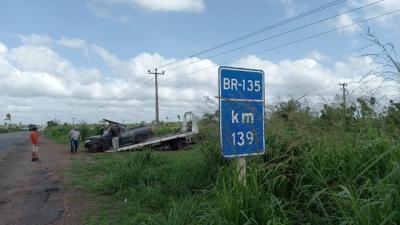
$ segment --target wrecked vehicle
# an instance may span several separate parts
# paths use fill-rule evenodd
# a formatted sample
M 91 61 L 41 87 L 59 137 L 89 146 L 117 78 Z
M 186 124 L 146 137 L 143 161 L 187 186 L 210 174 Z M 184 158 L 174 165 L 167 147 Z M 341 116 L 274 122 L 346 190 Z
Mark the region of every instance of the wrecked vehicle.
M 119 146 L 121 147 L 130 145 L 140 143 L 152 137 L 153 135 L 152 129 L 149 127 L 143 127 L 135 129 L 129 129 L 124 126 L 120 126 L 120 131 L 121 131 L 119 139 Z M 90 152 L 102 152 L 112 148 L 112 137 L 110 132 L 106 132 L 102 135 L 92 136 L 85 139 L 84 147 Z

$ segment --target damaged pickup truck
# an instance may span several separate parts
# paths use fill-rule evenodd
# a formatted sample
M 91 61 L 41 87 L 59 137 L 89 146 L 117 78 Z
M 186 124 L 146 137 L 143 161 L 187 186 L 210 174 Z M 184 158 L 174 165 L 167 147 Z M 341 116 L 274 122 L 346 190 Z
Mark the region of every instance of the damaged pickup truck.
M 153 135 L 152 129 L 149 127 L 145 127 L 134 129 L 129 129 L 123 125 L 119 125 L 121 131 L 119 141 L 119 146 L 121 147 L 130 145 L 140 143 L 152 137 Z M 101 152 L 106 151 L 112 147 L 112 137 L 110 132 L 106 132 L 102 135 L 92 136 L 85 139 L 84 147 L 90 152 Z

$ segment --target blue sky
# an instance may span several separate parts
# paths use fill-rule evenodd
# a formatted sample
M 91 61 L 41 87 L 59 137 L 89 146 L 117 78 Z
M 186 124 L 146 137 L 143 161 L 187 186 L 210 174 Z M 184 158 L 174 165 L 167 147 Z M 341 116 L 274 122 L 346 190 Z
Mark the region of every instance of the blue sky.
M 318 6 L 314 1 L 306 1 L 294 4 L 295 6 L 286 6 L 284 2 L 270 0 L 254 1 L 205 1 L 206 7 L 202 12 L 166 12 L 152 11 L 136 7 L 121 5 L 107 5 L 106 7 L 117 15 L 113 18 L 105 18 L 97 15 L 90 7 L 90 1 L 23 1 L 7 0 L 2 2 L 0 22 L 2 37 L 8 38 L 11 45 L 15 40 L 14 35 L 45 34 L 55 38 L 67 37 L 84 39 L 92 43 L 102 46 L 122 58 L 129 58 L 143 52 L 156 52 L 166 57 L 183 57 L 220 43 L 280 21 L 294 15 Z M 345 35 L 336 34 L 326 36 L 318 40 L 303 43 L 298 47 L 289 47 L 278 52 L 279 56 L 270 53 L 270 58 L 291 58 L 305 54 L 311 49 L 320 49 L 324 52 L 340 57 L 353 50 L 352 37 Z M 313 21 L 317 18 L 333 15 L 343 8 L 346 4 L 339 4 L 307 18 L 277 30 L 285 30 L 297 24 Z M 321 30 L 319 25 L 301 32 L 297 32 L 288 36 L 290 40 L 313 31 Z M 260 46 L 266 48 L 271 45 L 280 43 L 286 38 L 281 38 Z M 127 21 L 119 22 L 118 18 L 128 16 Z M 293 12 L 288 12 L 288 7 L 293 7 Z M 320 6 L 329 1 L 321 1 Z M 335 46 L 341 46 L 340 50 Z
M 88 87 L 101 92 L 112 90 L 111 96 L 117 98 L 131 89 L 128 84 L 125 89 L 119 88 L 134 78 L 160 64 L 188 57 L 200 51 L 291 17 L 332 1 L 311 1 L 275 0 L 234 1 L 222 0 L 218 1 L 196 0 L 102 0 L 38 1 L 4 0 L 0 4 L 0 47 L 4 45 L 3 56 L 3 71 L 0 63 L 0 78 L 15 79 L 31 75 L 40 77 L 39 83 L 46 89 L 46 84 L 59 89 L 46 92 L 34 91 L 33 102 L 40 100 L 40 104 L 51 101 L 57 102 L 62 106 L 36 118 L 47 117 L 57 111 L 64 112 L 66 118 L 81 111 L 90 112 L 111 100 L 99 94 L 85 93 Z M 284 94 L 300 94 L 309 88 L 325 88 L 336 83 L 338 79 L 351 80 L 365 72 L 363 63 L 374 64 L 368 59 L 359 59 L 359 49 L 368 44 L 361 36 L 362 30 L 359 26 L 333 33 L 263 54 L 254 56 L 254 52 L 273 47 L 310 35 L 352 23 L 355 21 L 395 10 L 396 0 L 384 0 L 372 6 L 290 34 L 261 43 L 221 57 L 209 59 L 216 51 L 201 55 L 203 61 L 189 68 L 182 68 L 179 72 L 175 71 L 167 72 L 165 76 L 171 79 L 160 88 L 166 99 L 180 103 L 175 104 L 165 101 L 163 107 L 172 113 L 164 113 L 164 117 L 198 107 L 194 102 L 199 102 L 203 95 L 213 95 L 217 87 L 201 86 L 201 82 L 216 78 L 214 70 L 207 71 L 197 77 L 184 80 L 173 80 L 174 75 L 181 73 L 189 73 L 206 65 L 215 65 L 229 60 L 229 66 L 260 67 L 255 69 L 267 69 L 266 74 L 271 74 L 270 91 L 271 99 Z M 375 2 L 371 0 L 349 0 L 300 20 L 285 25 L 219 50 L 222 51 L 271 36 L 351 9 Z M 22 121 L 27 121 L 27 114 L 36 108 L 25 98 L 32 93 L 26 87 L 21 94 L 3 91 L 0 95 L 0 99 L 4 100 L 2 113 L 15 110 L 14 114 Z M 390 41 L 399 46 L 398 13 L 362 25 L 370 28 L 386 41 Z M 132 121 L 151 120 L 151 85 L 147 94 L 133 99 L 132 105 L 146 108 L 146 112 L 129 115 L 124 109 L 103 107 L 103 111 L 117 110 L 121 112 L 117 119 L 125 118 Z M 303 85 L 293 86 L 291 77 L 305 77 Z M 86 121 L 94 121 L 98 119 L 87 115 L 76 115 Z M 188 99 L 177 99 L 182 91 L 187 93 Z M 82 99 L 93 102 L 95 98 L 96 104 L 88 106 Z M 136 88 L 140 90 L 142 80 L 138 80 Z M 335 95 L 335 90 L 324 94 Z M 67 106 L 71 111 L 61 110 Z M 304 75 L 294 71 L 304 71 Z M 82 105 L 88 107 L 80 111 Z M 42 122 L 48 118 L 36 120 Z M 194 59 L 187 58 L 192 63 Z M 16 70 L 18 75 L 12 75 Z

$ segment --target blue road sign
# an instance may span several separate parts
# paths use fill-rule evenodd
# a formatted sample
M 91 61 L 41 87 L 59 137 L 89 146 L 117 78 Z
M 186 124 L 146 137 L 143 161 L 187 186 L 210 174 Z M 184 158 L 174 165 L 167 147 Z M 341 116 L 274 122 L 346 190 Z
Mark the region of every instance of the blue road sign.
M 219 98 L 220 120 L 220 136 L 222 153 L 224 157 L 228 158 L 264 154 L 265 152 L 264 113 L 264 105 L 265 101 L 264 92 L 264 72 L 260 70 L 247 69 L 227 67 L 219 67 Z

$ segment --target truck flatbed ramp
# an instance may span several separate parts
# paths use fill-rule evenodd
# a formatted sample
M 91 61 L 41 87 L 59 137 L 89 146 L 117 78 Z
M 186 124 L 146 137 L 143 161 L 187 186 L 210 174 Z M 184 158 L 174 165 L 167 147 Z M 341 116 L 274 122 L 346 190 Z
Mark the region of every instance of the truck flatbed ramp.
M 166 143 L 178 144 L 178 142 L 183 141 L 186 143 L 191 143 L 191 137 L 198 132 L 186 132 L 188 133 L 184 133 L 166 136 L 158 137 L 154 137 L 147 140 L 141 143 L 120 147 L 117 151 L 118 152 L 122 151 L 126 151 L 138 149 L 146 147 L 151 147 L 168 144 Z M 112 152 L 112 149 L 105 151 L 108 152 Z

